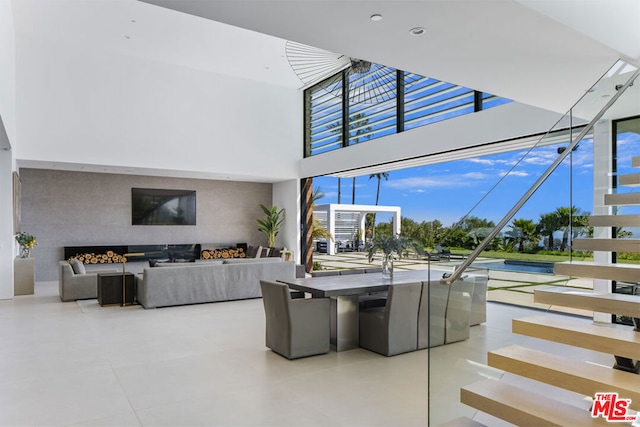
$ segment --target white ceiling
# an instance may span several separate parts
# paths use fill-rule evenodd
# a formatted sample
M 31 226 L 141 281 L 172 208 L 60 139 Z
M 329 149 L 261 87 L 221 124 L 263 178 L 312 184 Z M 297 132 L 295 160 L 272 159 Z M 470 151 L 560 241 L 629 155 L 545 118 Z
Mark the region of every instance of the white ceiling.
M 13 0 L 15 31 L 24 36 L 68 44 L 228 75 L 288 88 L 301 88 L 302 84 L 291 69 L 284 53 L 287 39 L 443 80 L 506 97 L 522 103 L 562 113 L 568 110 L 619 57 L 640 63 L 640 0 L 429 0 L 415 1 L 247 0 Z M 427 31 L 420 37 L 410 36 L 409 29 L 423 26 Z M 382 21 L 374 22 L 369 18 L 374 13 L 383 15 Z
M 518 2 L 510 0 L 344 1 L 228 0 L 143 0 L 148 3 L 160 5 L 217 21 L 375 62 L 503 96 L 526 104 L 565 113 L 618 58 L 625 55 L 638 59 L 640 39 L 640 2 L 633 0 L 593 0 L 544 2 L 544 13 L 554 12 L 553 19 Z M 614 48 L 607 46 L 557 21 L 567 14 L 574 27 L 580 27 L 570 12 L 579 8 L 585 21 L 602 17 L 592 34 L 617 34 L 618 38 L 609 37 L 608 41 L 625 40 Z M 410 36 L 409 29 L 423 26 L 427 31 L 420 37 Z M 619 12 L 613 16 L 600 13 L 604 6 Z M 371 14 L 381 14 L 384 18 L 377 23 L 370 20 Z M 566 3 L 572 3 L 577 7 L 566 9 Z M 554 9 L 553 4 L 565 4 Z
M 499 95 L 527 104 L 563 113 L 621 56 L 638 60 L 640 56 L 640 2 L 633 0 L 519 0 L 429 0 L 425 1 L 227 0 L 20 0 L 13 3 L 16 31 L 38 38 L 88 46 L 143 58 L 241 77 L 287 87 L 302 87 L 289 66 L 284 51 L 285 40 L 292 40 L 350 56 L 357 57 Z M 419 37 L 411 36 L 408 31 L 415 26 L 425 27 L 426 33 Z M 608 46 L 586 36 L 585 31 L 606 40 Z M 370 16 L 375 13 L 383 15 L 381 22 L 371 22 Z M 552 17 L 544 16 L 524 3 Z

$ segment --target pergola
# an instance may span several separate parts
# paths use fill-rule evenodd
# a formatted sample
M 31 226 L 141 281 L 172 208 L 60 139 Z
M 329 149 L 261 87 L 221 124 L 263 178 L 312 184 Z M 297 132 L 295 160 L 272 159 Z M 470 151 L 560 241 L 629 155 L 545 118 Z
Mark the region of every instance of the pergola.
M 393 214 L 392 221 L 394 234 L 400 234 L 401 228 L 401 208 L 397 206 L 356 205 L 340 204 L 325 204 L 314 206 L 314 212 L 326 212 L 327 224 L 327 229 L 332 236 L 335 236 L 336 226 L 336 215 L 341 212 L 350 213 L 359 213 L 359 228 L 363 237 L 365 234 L 365 228 L 366 214 L 371 213 L 389 213 Z M 331 255 L 335 254 L 335 245 L 327 245 L 327 254 Z

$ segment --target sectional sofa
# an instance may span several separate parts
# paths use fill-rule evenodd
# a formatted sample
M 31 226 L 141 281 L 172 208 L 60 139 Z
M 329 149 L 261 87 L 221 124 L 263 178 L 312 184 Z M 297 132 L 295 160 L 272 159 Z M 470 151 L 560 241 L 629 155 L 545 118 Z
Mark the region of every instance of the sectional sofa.
M 136 275 L 137 285 L 137 301 L 145 308 L 151 308 L 180 305 L 255 298 L 261 297 L 260 280 L 294 279 L 296 274 L 296 266 L 294 262 L 285 262 L 278 258 L 240 258 L 220 260 L 199 260 L 194 263 L 178 263 L 158 264 L 154 267 L 146 267 L 141 274 Z

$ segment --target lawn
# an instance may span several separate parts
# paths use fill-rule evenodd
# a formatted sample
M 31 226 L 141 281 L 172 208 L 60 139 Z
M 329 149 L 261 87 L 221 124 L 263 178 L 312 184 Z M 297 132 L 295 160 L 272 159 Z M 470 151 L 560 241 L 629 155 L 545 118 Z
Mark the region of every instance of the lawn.
M 481 257 L 488 258 L 518 260 L 549 262 L 561 262 L 570 260 L 569 253 L 560 255 L 554 254 L 535 254 L 514 252 L 492 251 L 483 251 L 480 256 Z M 590 253 L 574 253 L 572 260 L 575 261 L 580 261 L 593 262 L 593 255 Z M 618 258 L 617 262 L 623 264 L 640 264 L 640 260 L 636 259 L 624 259 Z M 472 252 L 471 250 L 452 248 L 450 252 L 468 255 Z

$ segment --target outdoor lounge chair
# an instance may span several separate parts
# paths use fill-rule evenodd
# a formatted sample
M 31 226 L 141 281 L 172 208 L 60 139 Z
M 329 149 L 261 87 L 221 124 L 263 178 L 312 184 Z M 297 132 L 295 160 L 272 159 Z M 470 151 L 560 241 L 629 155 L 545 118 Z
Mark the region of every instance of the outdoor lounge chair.
M 444 248 L 438 244 L 434 248 L 436 252 L 432 253 L 427 253 L 427 259 L 437 261 L 446 260 L 448 261 L 452 259 L 464 259 L 467 257 L 463 254 L 459 254 L 453 253 L 448 249 Z

